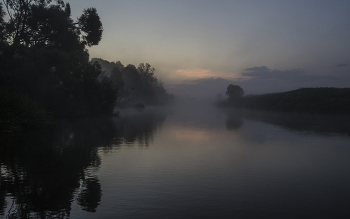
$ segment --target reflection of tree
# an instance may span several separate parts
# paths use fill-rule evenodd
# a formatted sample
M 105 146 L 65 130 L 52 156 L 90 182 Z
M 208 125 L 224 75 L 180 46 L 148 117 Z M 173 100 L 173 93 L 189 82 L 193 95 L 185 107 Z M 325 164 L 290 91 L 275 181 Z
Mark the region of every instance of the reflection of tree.
M 306 133 L 312 133 L 324 135 L 337 134 L 345 135 L 346 136 L 350 136 L 350 117 L 348 116 L 325 115 L 317 114 L 295 113 L 272 112 L 256 111 L 247 111 L 244 117 L 250 119 L 258 120 L 267 123 L 273 124 L 292 131 L 296 131 Z
M 1 184 L 1 188 L 6 188 L 6 192 L 13 197 L 14 203 L 8 215 L 17 218 L 26 218 L 32 215 L 45 218 L 51 215 L 59 215 L 59 217 L 64 217 L 69 216 L 71 203 L 74 197 L 74 193 L 78 190 L 81 181 L 86 181 L 84 172 L 89 167 L 95 167 L 100 165 L 100 159 L 97 152 L 97 147 L 109 136 L 111 142 L 115 129 L 112 123 L 108 123 L 107 119 L 103 124 L 104 128 L 108 127 L 109 133 L 103 132 L 102 123 L 98 120 L 91 120 L 88 122 L 84 121 L 82 125 L 78 122 L 73 122 L 63 125 L 61 124 L 56 127 L 56 132 L 49 131 L 44 133 L 29 133 L 13 141 L 4 148 L 1 148 L 1 153 L 0 158 L 3 163 L 8 173 L 6 174 L 7 180 Z M 74 137 L 70 137 L 71 142 L 67 141 L 66 133 L 74 133 Z M 90 129 L 96 129 L 94 135 L 90 135 L 92 130 Z M 97 180 L 94 184 L 98 184 Z
M 158 126 L 163 123 L 166 117 L 166 114 L 158 112 L 145 112 L 136 114 L 131 117 L 123 117 L 118 120 L 117 123 L 118 130 L 122 137 L 125 142 L 130 144 L 136 141 L 137 142 L 142 145 L 148 146 L 151 141 L 152 143 L 154 132 Z
M 102 193 L 101 188 L 99 181 L 97 177 L 93 177 L 86 179 L 83 184 L 83 187 L 78 197 L 78 202 L 81 207 L 82 205 L 82 209 L 89 212 L 95 212 L 101 200 Z
M 296 131 L 306 133 L 312 133 L 324 135 L 335 134 L 339 134 L 347 136 L 350 136 L 350 116 L 325 115 L 319 114 L 295 113 L 276 112 L 255 110 L 238 109 L 230 110 L 226 124 L 228 128 L 235 121 L 231 121 L 234 114 L 237 118 L 241 117 L 245 119 L 261 121 L 262 122 L 277 125 L 281 127 L 292 131 Z
M 55 125 L 54 129 L 41 132 L 24 133 L 20 136 L 0 136 L 0 163 L 2 168 L 0 186 L 0 215 L 3 213 L 9 217 L 20 218 L 45 218 L 50 217 L 61 218 L 70 217 L 71 203 L 75 198 L 84 211 L 95 212 L 101 200 L 102 190 L 98 178 L 89 170 L 96 170 L 101 164 L 101 159 L 98 152 L 100 147 L 107 151 L 117 144 L 123 142 L 131 143 L 136 141 L 147 145 L 151 140 L 156 129 L 165 119 L 165 114 L 147 113 L 113 120 L 108 118 L 94 119 L 65 120 Z M 14 203 L 5 203 L 5 194 L 9 194 Z M 12 206 L 9 212 L 3 212 L 6 207 Z
M 5 177 L 1 170 L 1 161 L 0 164 L 0 216 L 4 214 L 4 209 L 6 206 L 6 202 L 5 198 L 6 192 L 6 188 L 2 186 L 2 184 L 5 179 Z
M 241 116 L 236 114 L 235 114 L 232 113 L 227 115 L 226 124 L 226 128 L 231 131 L 240 129 L 243 125 L 243 120 Z

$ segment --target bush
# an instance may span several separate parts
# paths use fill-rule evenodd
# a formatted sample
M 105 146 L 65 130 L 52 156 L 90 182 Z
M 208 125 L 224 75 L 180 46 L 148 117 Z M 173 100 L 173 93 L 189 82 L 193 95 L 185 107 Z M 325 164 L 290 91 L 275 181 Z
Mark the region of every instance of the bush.
M 34 128 L 43 128 L 51 122 L 50 114 L 42 107 L 38 103 L 19 92 L 5 87 L 0 87 L 0 132 L 5 133 L 19 132 L 27 129 Z

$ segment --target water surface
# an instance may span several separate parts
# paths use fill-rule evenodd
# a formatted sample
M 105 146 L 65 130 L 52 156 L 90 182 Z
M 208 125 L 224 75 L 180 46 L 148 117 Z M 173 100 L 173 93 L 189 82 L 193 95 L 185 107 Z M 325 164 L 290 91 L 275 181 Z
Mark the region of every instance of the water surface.
M 0 217 L 87 218 L 295 218 L 348 218 L 350 214 L 350 139 L 349 118 L 345 117 L 274 113 L 215 108 L 201 103 L 193 103 L 189 106 L 170 109 L 149 108 L 143 111 L 122 111 L 120 118 L 97 118 L 61 121 L 53 131 L 30 133 L 13 139 L 2 137 L 1 161 Z

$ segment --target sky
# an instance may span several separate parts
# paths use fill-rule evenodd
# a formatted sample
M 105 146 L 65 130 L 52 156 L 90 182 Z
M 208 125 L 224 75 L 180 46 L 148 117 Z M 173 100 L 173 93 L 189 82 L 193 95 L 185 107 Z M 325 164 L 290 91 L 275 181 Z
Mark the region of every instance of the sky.
M 218 92 L 224 92 L 229 83 L 240 85 L 247 94 L 254 94 L 283 91 L 305 87 L 322 87 L 327 86 L 350 87 L 350 0 L 344 0 L 222 0 L 83 0 L 68 0 L 71 6 L 73 18 L 79 17 L 84 8 L 95 7 L 103 23 L 104 31 L 100 45 L 89 48 L 90 58 L 100 58 L 110 61 L 120 61 L 125 65 L 129 64 L 150 63 L 156 70 L 156 76 L 163 81 L 170 92 L 186 95 L 185 87 L 191 87 L 194 95 L 196 88 L 211 90 L 214 95 Z

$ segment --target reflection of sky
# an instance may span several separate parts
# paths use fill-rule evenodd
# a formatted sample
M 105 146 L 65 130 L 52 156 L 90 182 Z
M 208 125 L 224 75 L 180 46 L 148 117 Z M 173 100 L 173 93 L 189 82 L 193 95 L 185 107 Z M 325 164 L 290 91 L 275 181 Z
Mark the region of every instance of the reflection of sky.
M 294 163 L 289 156 L 291 153 L 297 156 L 300 151 L 307 153 L 297 159 L 308 157 L 318 153 L 323 154 L 322 150 L 314 154 L 314 147 L 326 147 L 329 145 L 346 145 L 348 138 L 338 137 L 334 134 L 332 138 L 326 132 L 324 137 L 322 133 L 317 134 L 312 132 L 298 131 L 291 131 L 283 127 L 250 119 L 243 118 L 242 126 L 229 130 L 226 124 L 227 116 L 226 112 L 221 112 L 214 108 L 201 106 L 197 110 L 190 105 L 181 110 L 179 109 L 172 114 L 168 116 L 165 123 L 159 127 L 159 131 L 155 132 L 154 141 L 145 152 L 157 160 L 158 155 L 171 156 L 175 154 L 178 156 L 206 156 L 203 160 L 221 157 L 229 160 L 233 157 L 239 159 L 243 156 L 250 156 L 259 158 L 260 154 L 272 158 L 284 159 Z M 308 162 L 305 158 L 303 162 Z M 252 158 L 249 162 L 253 162 Z M 239 113 L 236 117 L 239 118 Z
M 116 212 L 121 215 L 137 218 L 158 215 L 165 218 L 167 213 L 179 217 L 199 215 L 213 211 L 226 213 L 230 216 L 233 208 L 249 214 L 260 208 L 275 212 L 286 212 L 290 215 L 304 210 L 305 206 L 312 212 L 330 208 L 329 199 L 333 203 L 339 203 L 343 202 L 341 194 L 350 194 L 348 186 L 350 182 L 350 176 L 347 170 L 349 163 L 349 139 L 340 137 L 327 137 L 290 131 L 277 126 L 256 121 L 244 119 L 242 127 L 235 130 L 227 130 L 225 124 L 226 116 L 218 116 L 213 113 L 209 114 L 210 110 L 196 112 L 197 117 L 190 119 L 181 119 L 195 112 L 184 110 L 169 116 L 165 122 L 154 135 L 154 141 L 147 149 L 136 147 L 123 146 L 116 152 L 103 157 L 100 171 L 98 175 L 104 192 L 99 212 L 107 215 Z M 309 203 L 319 203 L 316 207 Z
M 25 162 L 18 166 L 2 153 L 0 171 L 2 177 L 14 170 L 26 177 L 24 181 L 19 179 L 18 189 L 31 187 L 34 183 L 33 191 L 23 193 L 24 197 L 32 196 L 43 181 L 44 196 L 52 197 L 61 196 L 55 189 L 60 188 L 72 195 L 63 195 L 64 202 L 54 198 L 54 206 L 64 203 L 71 218 L 203 218 L 213 214 L 213 218 L 235 217 L 244 218 L 264 218 L 272 213 L 275 217 L 265 218 L 296 218 L 300 214 L 313 218 L 317 216 L 329 216 L 339 218 L 348 212 L 350 174 L 349 170 L 350 136 L 329 134 L 339 129 L 333 129 L 329 132 L 305 131 L 314 124 L 330 124 L 328 118 L 341 118 L 345 121 L 344 117 L 313 116 L 308 120 L 305 114 L 289 114 L 234 110 L 226 111 L 205 105 L 199 102 L 191 103 L 165 114 L 159 108 L 153 109 L 147 108 L 143 111 L 133 111 L 122 112 L 123 117 L 112 120 L 106 119 L 87 119 L 62 122 L 54 135 L 58 145 L 64 146 L 68 138 L 69 148 L 59 155 L 48 149 L 52 153 L 42 160 L 56 160 L 47 167 L 41 165 L 40 159 L 33 163 L 30 159 L 14 159 Z M 113 136 L 122 139 L 126 129 L 133 131 L 134 138 L 147 135 L 153 140 L 145 143 L 135 140 L 126 142 L 121 140 L 117 144 Z M 6 212 L 11 211 L 13 200 L 8 196 Z M 86 207 L 96 208 L 96 213 L 89 213 L 81 209 Z M 325 119 L 327 123 L 315 122 L 316 118 Z M 291 122 L 295 118 L 304 118 L 296 124 Z M 42 158 L 42 149 L 33 153 Z M 27 153 L 19 153 L 18 158 L 25 157 Z M 306 125 L 303 129 L 298 129 L 303 121 Z M 149 147 L 138 147 L 146 143 Z M 231 121 L 232 126 L 228 126 L 227 120 Z M 33 138 L 35 147 L 38 139 Z M 28 187 L 21 185 L 29 182 Z M 77 192 L 73 198 L 73 191 Z
M 301 69 L 310 75 L 342 77 L 344 79 L 327 84 L 327 81 L 312 80 L 307 83 L 301 84 L 291 81 L 286 77 L 286 84 L 293 83 L 287 89 L 297 88 L 301 86 L 350 86 L 343 81 L 349 78 L 349 25 L 350 15 L 347 10 L 350 6 L 350 1 L 318 1 L 314 0 L 278 1 L 273 0 L 257 1 L 195 1 L 180 0 L 176 1 L 143 0 L 93 1 L 70 0 L 73 17 L 77 17 L 85 7 L 96 7 L 104 25 L 104 34 L 100 45 L 90 48 L 91 57 L 100 57 L 109 61 L 120 61 L 126 65 L 130 63 L 136 65 L 142 62 L 148 62 L 157 69 L 157 76 L 168 83 L 185 79 L 196 79 L 204 77 L 222 77 L 230 79 L 235 79 L 248 68 L 266 66 L 272 70 L 276 69 L 281 72 L 296 69 Z M 247 86 L 254 86 L 264 88 L 263 82 Z

